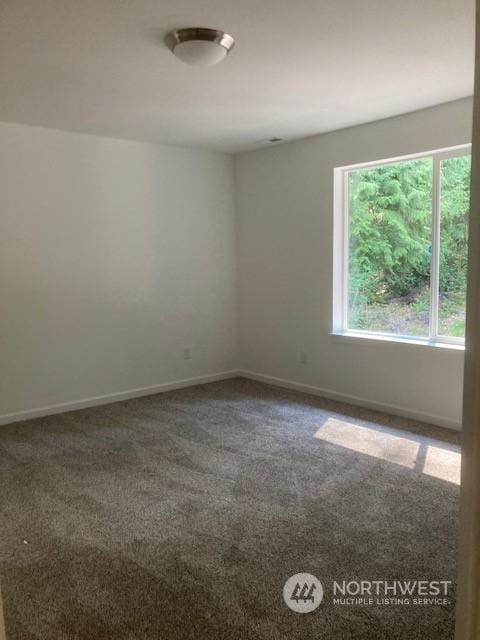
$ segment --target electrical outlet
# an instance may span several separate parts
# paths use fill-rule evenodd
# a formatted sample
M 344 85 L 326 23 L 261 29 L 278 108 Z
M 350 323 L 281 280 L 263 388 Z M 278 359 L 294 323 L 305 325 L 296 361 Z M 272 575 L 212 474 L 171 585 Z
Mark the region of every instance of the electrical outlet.
M 300 362 L 302 365 L 306 365 L 308 361 L 308 355 L 306 351 L 302 350 L 300 353 Z
M 184 360 L 188 360 L 192 359 L 192 354 L 191 347 L 185 347 L 183 351 L 183 356 Z

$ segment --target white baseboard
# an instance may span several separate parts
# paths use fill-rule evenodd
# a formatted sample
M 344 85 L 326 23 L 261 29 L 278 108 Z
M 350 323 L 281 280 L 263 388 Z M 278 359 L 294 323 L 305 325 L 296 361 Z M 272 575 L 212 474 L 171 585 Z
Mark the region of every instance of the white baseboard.
M 354 405 L 402 417 L 412 419 L 457 431 L 461 431 L 461 421 L 403 407 L 366 399 L 336 391 L 280 378 L 247 370 L 240 370 L 237 374 L 243 377 L 254 380 L 267 383 L 271 385 L 303 392 L 313 395 Z
M 16 422 L 87 408 L 160 393 L 172 390 L 228 379 L 239 375 L 237 369 L 223 372 L 173 381 L 156 385 L 108 394 L 75 401 L 26 410 L 7 414 L 0 415 L 0 426 Z
M 236 377 L 243 377 L 283 388 L 295 390 L 314 395 L 403 417 L 417 420 L 458 431 L 461 430 L 461 422 L 440 416 L 358 397 L 340 392 L 280 378 L 247 370 L 230 370 L 224 372 L 189 378 L 146 387 L 113 393 L 65 403 L 0 415 L 0 426 L 16 422 L 102 405 L 183 388 Z

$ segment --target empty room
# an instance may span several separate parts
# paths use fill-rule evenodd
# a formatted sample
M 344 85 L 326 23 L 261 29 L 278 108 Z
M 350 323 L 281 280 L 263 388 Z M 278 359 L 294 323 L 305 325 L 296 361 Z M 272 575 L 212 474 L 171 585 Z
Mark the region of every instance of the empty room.
M 196 0 L 0 0 L 0 640 L 480 640 L 480 111 L 475 66 L 476 0 L 252 1 Z

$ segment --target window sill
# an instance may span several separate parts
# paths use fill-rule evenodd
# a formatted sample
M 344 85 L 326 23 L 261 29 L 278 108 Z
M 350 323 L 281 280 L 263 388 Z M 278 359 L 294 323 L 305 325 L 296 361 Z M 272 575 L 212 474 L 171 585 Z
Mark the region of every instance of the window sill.
M 418 347 L 440 348 L 464 352 L 465 348 L 464 343 L 437 341 L 419 338 L 419 339 L 408 337 L 390 336 L 379 334 L 355 332 L 354 331 L 342 332 L 331 332 L 330 336 L 343 341 L 356 343 L 363 342 L 375 342 L 407 344 L 408 345 Z

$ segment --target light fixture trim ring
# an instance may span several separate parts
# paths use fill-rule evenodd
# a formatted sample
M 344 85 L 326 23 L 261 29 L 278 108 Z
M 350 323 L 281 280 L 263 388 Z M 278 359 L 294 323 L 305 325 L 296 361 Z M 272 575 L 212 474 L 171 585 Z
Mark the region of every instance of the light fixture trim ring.
M 170 48 L 173 53 L 176 46 L 184 42 L 195 41 L 195 40 L 206 41 L 218 44 L 225 48 L 227 53 L 231 51 L 235 43 L 233 36 L 223 31 L 215 29 L 199 27 L 178 29 L 173 31 L 168 34 L 167 39 Z

